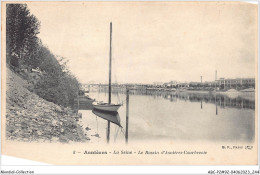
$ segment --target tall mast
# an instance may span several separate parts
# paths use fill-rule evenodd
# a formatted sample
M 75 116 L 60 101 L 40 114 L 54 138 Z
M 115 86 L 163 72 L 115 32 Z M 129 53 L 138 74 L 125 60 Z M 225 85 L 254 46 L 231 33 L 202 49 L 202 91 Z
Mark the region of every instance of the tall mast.
M 112 65 L 111 61 L 112 57 L 112 22 L 110 22 L 110 47 L 109 62 L 109 96 L 108 103 L 111 104 L 111 69 Z
M 110 22 L 110 47 L 109 62 L 109 96 L 108 103 L 111 104 L 111 69 L 112 65 L 111 61 L 112 55 L 112 22 Z M 107 143 L 109 143 L 110 137 L 110 122 L 108 119 L 107 130 Z

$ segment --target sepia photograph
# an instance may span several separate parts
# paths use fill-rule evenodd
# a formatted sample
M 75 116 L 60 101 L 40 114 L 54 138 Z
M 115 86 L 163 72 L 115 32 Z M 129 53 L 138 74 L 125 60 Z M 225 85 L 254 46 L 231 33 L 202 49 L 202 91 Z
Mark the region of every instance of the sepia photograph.
M 147 2 L 38 2 L 2 2 L 2 93 L 1 134 L 2 154 L 54 165 L 258 165 L 258 5 L 246 2 L 224 1 L 159 2 L 155 1 Z

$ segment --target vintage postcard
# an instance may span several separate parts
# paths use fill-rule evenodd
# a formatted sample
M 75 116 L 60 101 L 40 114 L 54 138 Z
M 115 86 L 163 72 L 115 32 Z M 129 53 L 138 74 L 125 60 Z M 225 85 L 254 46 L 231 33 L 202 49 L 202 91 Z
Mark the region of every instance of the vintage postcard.
M 258 160 L 258 74 L 258 5 L 245 2 L 214 1 L 209 2 L 33 2 L 2 2 L 2 112 L 1 116 L 2 136 L 2 154 L 56 165 L 258 165 Z

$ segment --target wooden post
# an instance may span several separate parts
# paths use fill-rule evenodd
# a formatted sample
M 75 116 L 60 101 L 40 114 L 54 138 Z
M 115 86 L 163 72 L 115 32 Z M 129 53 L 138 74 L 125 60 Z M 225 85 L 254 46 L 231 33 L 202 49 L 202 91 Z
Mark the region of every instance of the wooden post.
M 107 130 L 107 143 L 109 143 L 110 139 L 110 121 L 108 121 Z
M 217 100 L 217 96 L 216 94 L 215 99 L 216 111 L 216 115 L 218 115 Z M 221 99 L 220 98 L 220 100 L 221 100 Z
M 218 115 L 218 111 L 217 104 L 216 105 L 216 115 Z
M 78 116 L 79 106 L 79 93 L 78 96 L 76 97 L 78 97 L 77 102 L 78 106 L 77 104 L 77 114 Z
M 129 89 L 127 89 L 126 92 L 126 131 L 125 138 L 125 142 L 128 143 L 128 131 L 129 117 Z

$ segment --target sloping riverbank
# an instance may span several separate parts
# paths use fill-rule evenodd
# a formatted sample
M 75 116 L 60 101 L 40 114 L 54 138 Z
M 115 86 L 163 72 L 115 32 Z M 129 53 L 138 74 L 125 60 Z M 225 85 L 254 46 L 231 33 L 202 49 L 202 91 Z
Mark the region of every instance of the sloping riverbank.
M 46 101 L 28 90 L 28 85 L 27 81 L 23 79 L 7 68 L 7 72 L 6 80 L 7 78 L 6 90 L 7 88 L 6 97 L 6 138 L 9 140 L 28 141 L 49 142 L 49 141 L 53 142 L 57 141 L 62 142 L 68 142 L 72 141 L 77 142 L 84 142 L 89 140 L 85 135 L 81 126 L 77 123 L 78 117 L 75 112 L 68 108 L 64 108 L 51 102 Z

